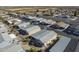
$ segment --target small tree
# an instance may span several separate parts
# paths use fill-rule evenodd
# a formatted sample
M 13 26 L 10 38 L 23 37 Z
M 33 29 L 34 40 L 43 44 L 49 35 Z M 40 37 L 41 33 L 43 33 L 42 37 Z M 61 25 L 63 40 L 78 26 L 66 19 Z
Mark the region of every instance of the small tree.
M 0 21 L 4 20 L 4 18 L 0 16 Z
M 29 52 L 30 51 L 31 52 L 35 52 L 39 51 L 35 48 L 30 48 Z
M 74 16 L 77 16 L 77 11 L 75 11 L 74 14 Z
M 27 37 L 22 40 L 24 42 L 28 42 L 29 41 L 29 37 Z

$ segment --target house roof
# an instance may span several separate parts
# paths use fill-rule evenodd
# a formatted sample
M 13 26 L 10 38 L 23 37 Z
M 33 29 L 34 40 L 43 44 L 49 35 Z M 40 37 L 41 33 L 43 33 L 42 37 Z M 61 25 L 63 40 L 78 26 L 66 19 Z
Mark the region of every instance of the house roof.
M 26 28 L 29 24 L 30 26 L 30 22 L 23 22 L 18 25 L 20 28 Z
M 66 28 L 70 25 L 63 22 L 58 22 L 57 25 L 60 25 L 58 26 Z
M 13 43 L 12 44 L 13 40 L 7 33 L 2 33 L 4 34 L 0 34 L 0 51 L 9 52 L 23 52 L 24 51 L 20 44 L 16 41 L 17 42 Z
M 0 34 L 0 43 L 4 42 L 4 40 L 2 36 Z
M 39 26 L 29 25 L 26 27 L 21 27 L 22 30 L 24 30 L 29 33 L 34 33 L 40 31 L 41 29 Z
M 0 33 L 7 31 L 7 29 L 3 23 L 0 23 Z
M 5 50 L 2 51 L 6 52 L 24 52 L 24 51 L 20 44 L 14 44 L 14 45 L 10 47 Z
M 48 40 L 53 38 L 53 37 L 58 35 L 53 31 L 46 30 L 42 30 L 32 35 L 32 37 L 33 37 L 43 42 L 44 43 L 48 41 Z
M 26 31 L 29 32 L 36 30 L 41 30 L 39 26 L 35 26 L 31 25 L 27 27 L 26 26 Z
M 54 16 L 55 19 L 59 19 L 66 20 L 72 20 L 73 21 L 79 19 L 77 17 L 66 15 L 58 15 Z
M 4 33 L 0 34 L 0 48 L 3 48 L 9 46 L 12 42 L 11 43 L 12 40 L 8 34 L 7 33 Z
M 14 21 L 14 23 L 15 25 L 21 23 L 23 21 L 17 18 L 12 18 L 7 20 L 11 25 Z
M 53 52 L 63 52 L 69 43 L 71 39 L 72 38 L 64 37 L 66 36 L 61 36 L 59 41 L 48 51 Z

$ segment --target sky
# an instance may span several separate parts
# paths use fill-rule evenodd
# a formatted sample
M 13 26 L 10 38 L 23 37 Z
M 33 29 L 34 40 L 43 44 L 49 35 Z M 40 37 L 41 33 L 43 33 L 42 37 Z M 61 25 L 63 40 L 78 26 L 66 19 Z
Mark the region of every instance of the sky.
M 0 6 L 17 6 L 15 5 L 20 6 L 38 6 L 36 5 L 41 6 L 51 6 L 49 5 L 54 6 L 79 6 L 79 0 L 0 0 Z

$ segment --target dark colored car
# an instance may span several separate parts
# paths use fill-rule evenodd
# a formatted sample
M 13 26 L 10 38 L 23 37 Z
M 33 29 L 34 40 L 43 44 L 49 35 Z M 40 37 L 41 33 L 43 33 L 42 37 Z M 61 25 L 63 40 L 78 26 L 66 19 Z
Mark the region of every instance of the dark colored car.
M 19 34 L 24 35 L 28 35 L 28 33 L 24 30 L 20 29 L 18 30 Z

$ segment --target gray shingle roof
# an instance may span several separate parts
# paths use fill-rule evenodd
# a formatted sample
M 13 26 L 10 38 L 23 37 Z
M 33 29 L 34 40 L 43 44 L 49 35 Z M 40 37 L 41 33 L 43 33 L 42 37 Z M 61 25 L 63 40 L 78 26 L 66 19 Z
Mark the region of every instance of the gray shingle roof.
M 39 26 L 29 25 L 25 28 L 21 28 L 24 30 L 29 33 L 32 32 L 37 32 L 41 30 L 41 28 Z
M 32 37 L 33 37 L 43 42 L 44 43 L 48 41 L 48 40 L 53 38 L 53 37 L 58 35 L 53 31 L 45 30 L 41 30 L 43 31 L 40 31 L 32 35 Z
M 0 34 L 0 48 L 3 48 L 9 46 L 12 42 L 12 40 L 7 33 L 4 33 Z
M 71 38 L 66 37 L 62 36 L 61 36 L 59 41 L 48 51 L 53 52 L 63 52 L 69 43 L 71 39 Z
M 1 34 L 0 35 L 0 42 L 1 44 L 4 40 Z
M 22 27 L 28 27 L 26 26 L 30 25 L 30 22 L 23 22 L 17 25 L 21 28 Z

